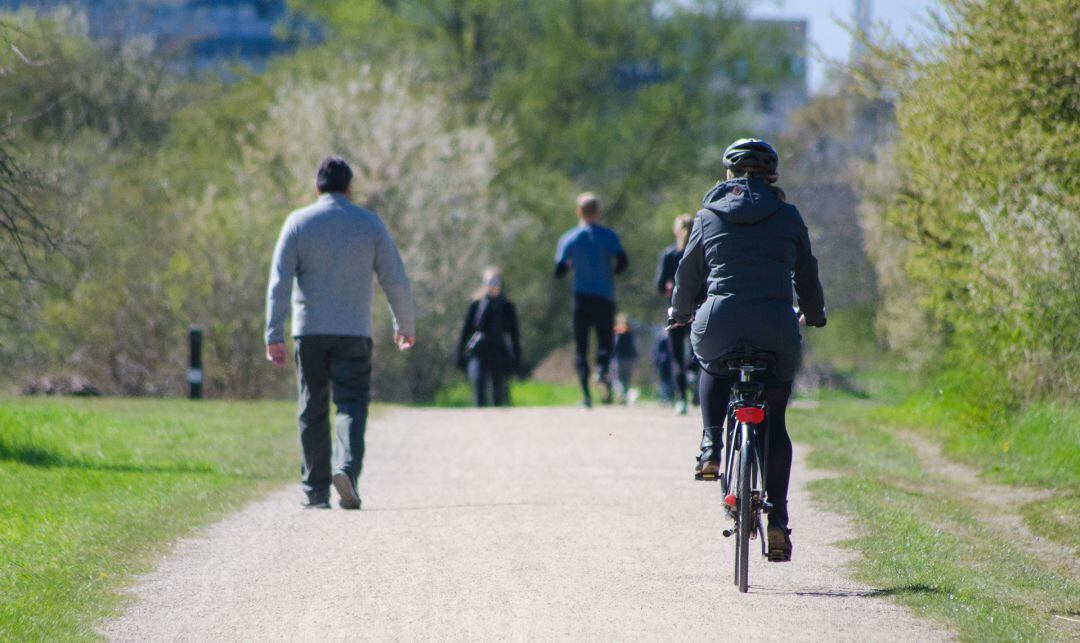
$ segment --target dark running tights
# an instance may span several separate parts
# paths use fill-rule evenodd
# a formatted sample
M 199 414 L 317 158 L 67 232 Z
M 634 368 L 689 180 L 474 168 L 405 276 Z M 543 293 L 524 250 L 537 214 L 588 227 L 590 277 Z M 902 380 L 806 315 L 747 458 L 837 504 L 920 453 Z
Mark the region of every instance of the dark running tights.
M 781 387 L 765 389 L 764 397 L 768 405 L 767 425 L 762 438 L 766 448 L 767 466 L 765 486 L 768 499 L 774 508 L 769 517 L 770 523 L 787 522 L 787 497 L 792 459 L 792 446 L 786 427 L 786 409 L 792 388 L 789 383 Z M 699 387 L 704 427 L 721 427 L 724 423 L 733 379 L 721 378 L 701 370 Z
M 679 326 L 668 330 L 669 345 L 671 349 L 673 368 L 675 379 L 677 400 L 685 402 L 687 390 L 687 361 L 685 351 L 686 340 L 689 332 L 689 326 Z
M 590 331 L 595 331 L 598 343 L 596 357 L 597 367 L 602 377 L 607 377 L 613 348 L 614 336 L 615 303 L 602 297 L 584 294 L 575 294 L 572 317 L 575 346 L 575 367 L 585 399 L 589 397 L 589 377 L 588 352 Z

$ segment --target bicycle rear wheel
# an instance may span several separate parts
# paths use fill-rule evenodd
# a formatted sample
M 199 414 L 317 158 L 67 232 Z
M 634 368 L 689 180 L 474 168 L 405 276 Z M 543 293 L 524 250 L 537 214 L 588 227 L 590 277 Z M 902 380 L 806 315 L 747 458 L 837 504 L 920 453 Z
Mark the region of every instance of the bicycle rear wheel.
M 728 470 L 733 474 L 728 482 L 729 488 L 728 493 L 739 494 L 740 473 L 742 469 L 742 452 L 733 446 L 737 431 L 732 431 L 728 439 L 728 447 L 734 451 L 732 467 Z M 735 564 L 734 585 L 738 587 L 742 576 L 743 545 L 742 539 L 739 535 L 739 509 L 738 494 L 735 498 L 735 537 Z
M 740 436 L 740 449 L 737 494 L 738 520 L 737 537 L 737 559 L 736 563 L 737 575 L 737 584 L 740 592 L 744 593 L 748 591 L 748 568 L 751 530 L 753 529 L 752 518 L 752 511 L 753 467 L 755 455 L 753 442 L 750 438 L 750 432 L 746 427 L 741 427 Z

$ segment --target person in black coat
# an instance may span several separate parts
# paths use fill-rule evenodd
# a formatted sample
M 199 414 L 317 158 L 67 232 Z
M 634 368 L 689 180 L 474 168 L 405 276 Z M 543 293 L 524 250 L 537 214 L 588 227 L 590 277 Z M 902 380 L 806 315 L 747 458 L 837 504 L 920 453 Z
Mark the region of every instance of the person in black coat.
M 457 351 L 458 366 L 466 371 L 472 387 L 474 402 L 477 407 L 487 407 L 489 387 L 493 406 L 505 406 L 509 404 L 509 378 L 519 369 L 521 352 L 516 310 L 513 304 L 502 295 L 502 277 L 499 268 L 489 267 L 483 272 L 483 286 L 469 306 L 463 324 Z
M 671 304 L 671 299 L 674 288 L 676 271 L 681 260 L 694 222 L 694 215 L 682 214 L 675 218 L 673 231 L 675 236 L 675 243 L 660 252 L 655 277 L 655 287 L 665 302 L 665 311 Z M 675 389 L 675 408 L 679 414 L 685 414 L 687 410 L 688 369 L 693 367 L 693 358 L 688 359 L 686 352 L 687 339 L 689 330 L 687 326 L 676 326 L 668 331 Z M 705 300 L 705 289 L 702 288 L 698 303 Z

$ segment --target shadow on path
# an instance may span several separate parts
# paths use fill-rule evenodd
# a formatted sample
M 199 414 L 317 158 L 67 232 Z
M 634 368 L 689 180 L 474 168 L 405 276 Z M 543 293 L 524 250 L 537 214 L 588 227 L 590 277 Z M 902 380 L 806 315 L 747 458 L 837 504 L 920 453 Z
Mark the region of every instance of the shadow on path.
M 856 597 L 884 597 L 917 594 L 939 594 L 945 592 L 940 588 L 936 588 L 921 584 L 915 584 L 893 588 L 780 588 L 757 586 L 751 585 L 751 592 L 763 594 L 845 598 Z

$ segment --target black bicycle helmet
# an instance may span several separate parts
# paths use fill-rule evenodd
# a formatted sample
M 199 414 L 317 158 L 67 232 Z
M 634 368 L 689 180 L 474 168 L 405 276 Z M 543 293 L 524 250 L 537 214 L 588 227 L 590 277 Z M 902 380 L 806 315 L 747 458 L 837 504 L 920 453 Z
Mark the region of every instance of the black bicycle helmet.
M 735 141 L 725 150 L 723 158 L 724 167 L 738 173 L 761 174 L 770 175 L 777 174 L 779 161 L 777 151 L 767 142 L 761 139 L 748 138 Z

